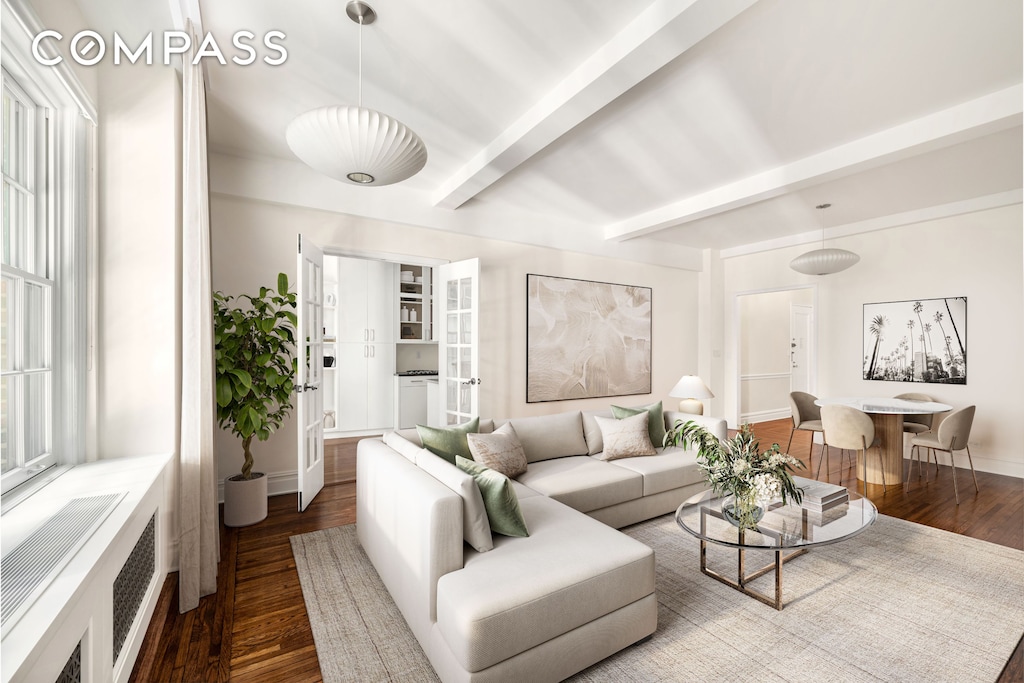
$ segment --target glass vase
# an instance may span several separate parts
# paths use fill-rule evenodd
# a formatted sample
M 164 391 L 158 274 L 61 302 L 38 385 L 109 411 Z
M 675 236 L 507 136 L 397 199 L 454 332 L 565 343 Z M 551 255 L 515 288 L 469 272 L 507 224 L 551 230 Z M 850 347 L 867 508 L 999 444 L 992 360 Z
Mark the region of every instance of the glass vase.
M 741 529 L 756 529 L 757 524 L 762 518 L 764 514 L 764 509 L 758 505 L 754 496 L 748 492 L 741 494 L 735 494 L 724 499 L 722 505 L 722 512 L 725 519 L 735 526 Z

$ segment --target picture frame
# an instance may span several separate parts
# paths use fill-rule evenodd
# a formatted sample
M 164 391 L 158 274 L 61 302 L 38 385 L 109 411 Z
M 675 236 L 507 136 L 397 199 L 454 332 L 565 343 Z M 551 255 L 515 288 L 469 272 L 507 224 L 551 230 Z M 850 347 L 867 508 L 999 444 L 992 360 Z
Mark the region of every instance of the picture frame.
M 967 384 L 967 297 L 940 298 L 865 304 L 863 308 L 863 355 L 862 376 L 864 380 L 954 384 Z
M 527 403 L 645 394 L 650 394 L 652 385 L 652 288 L 646 287 L 534 274 L 527 274 Z

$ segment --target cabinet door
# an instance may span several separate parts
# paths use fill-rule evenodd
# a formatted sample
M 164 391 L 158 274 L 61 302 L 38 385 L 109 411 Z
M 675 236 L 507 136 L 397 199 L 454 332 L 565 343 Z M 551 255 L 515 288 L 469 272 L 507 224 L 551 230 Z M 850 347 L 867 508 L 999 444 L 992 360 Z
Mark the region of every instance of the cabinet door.
M 422 378 L 410 379 L 403 379 L 400 384 L 400 393 L 398 398 L 399 412 L 399 422 L 396 428 L 411 428 L 419 424 L 423 425 L 427 424 L 427 380 Z
M 398 267 L 393 263 L 377 261 L 366 261 L 367 267 L 365 278 L 366 327 L 370 329 L 370 343 L 392 343 L 396 341 L 395 326 L 395 303 L 396 299 L 395 288 Z
M 394 344 L 377 344 L 367 344 L 369 350 L 367 362 L 366 390 L 363 395 L 367 413 L 365 429 L 391 429 L 394 425 L 394 394 L 395 348 Z
M 341 342 L 355 342 L 362 343 L 371 341 L 367 317 L 368 267 L 369 261 L 362 259 L 338 257 L 338 281 L 337 310 L 338 330 L 337 339 Z
M 366 399 L 367 373 L 369 358 L 369 344 L 359 343 L 338 343 L 337 347 L 338 353 L 335 372 L 338 376 L 336 403 L 336 428 L 343 431 L 353 431 L 366 429 L 368 412 Z

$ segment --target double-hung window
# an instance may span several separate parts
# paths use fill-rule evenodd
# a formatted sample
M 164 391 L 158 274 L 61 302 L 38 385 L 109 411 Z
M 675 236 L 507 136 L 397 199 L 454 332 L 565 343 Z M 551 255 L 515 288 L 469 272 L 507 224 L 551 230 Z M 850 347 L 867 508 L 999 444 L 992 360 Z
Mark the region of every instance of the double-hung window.
M 40 27 L 24 4 L 3 2 L 0 72 L 2 79 L 2 157 L 0 164 L 2 231 L 0 283 L 0 489 L 4 494 L 55 466 L 74 465 L 84 460 L 87 344 L 87 250 L 91 159 L 95 108 L 68 65 L 44 66 L 32 57 L 31 40 Z
M 47 109 L 28 95 L 7 71 L 2 71 L 3 116 L 2 191 L 2 277 L 0 291 L 2 386 L 0 390 L 2 429 L 2 458 L 0 462 L 5 489 L 54 464 L 52 429 L 53 415 L 54 367 L 53 330 L 54 276 L 52 222 L 48 202 L 51 165 Z

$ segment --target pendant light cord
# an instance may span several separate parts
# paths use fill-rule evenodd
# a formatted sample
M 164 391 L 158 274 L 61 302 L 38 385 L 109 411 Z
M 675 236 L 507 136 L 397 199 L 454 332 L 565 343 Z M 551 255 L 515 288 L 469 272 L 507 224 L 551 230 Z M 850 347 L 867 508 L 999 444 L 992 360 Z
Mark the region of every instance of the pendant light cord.
M 362 14 L 360 14 L 359 19 L 358 44 L 358 51 L 359 55 L 358 60 L 358 105 L 361 110 L 362 85 L 361 81 L 362 63 L 362 40 L 363 18 Z

